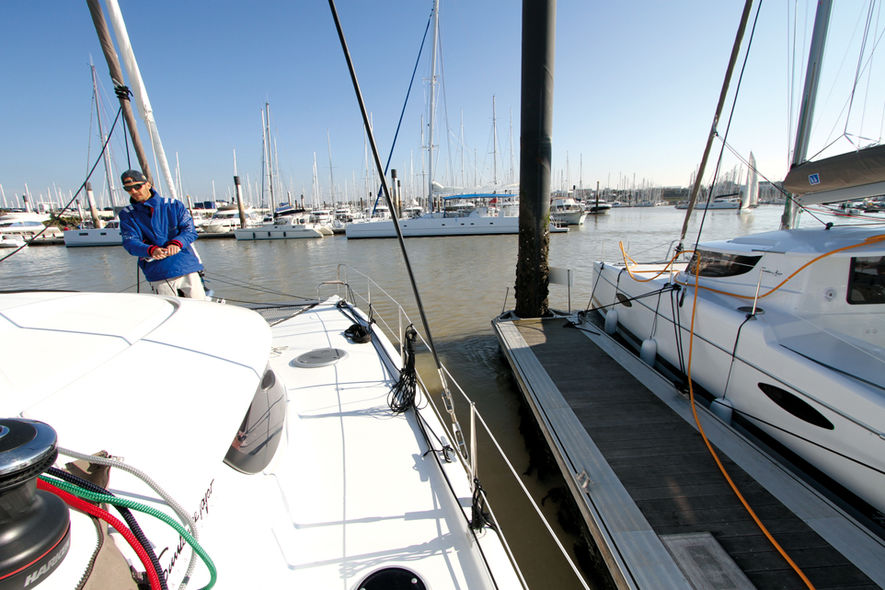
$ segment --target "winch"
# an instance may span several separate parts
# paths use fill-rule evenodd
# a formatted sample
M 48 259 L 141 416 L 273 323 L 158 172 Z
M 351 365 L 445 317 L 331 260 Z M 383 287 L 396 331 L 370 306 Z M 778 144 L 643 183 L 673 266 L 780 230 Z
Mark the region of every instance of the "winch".
M 68 506 L 54 494 L 37 489 L 37 477 L 53 464 L 58 454 L 56 432 L 48 425 L 38 421 L 22 419 L 0 419 L 0 590 L 32 588 L 44 579 L 61 563 L 69 548 L 70 516 Z

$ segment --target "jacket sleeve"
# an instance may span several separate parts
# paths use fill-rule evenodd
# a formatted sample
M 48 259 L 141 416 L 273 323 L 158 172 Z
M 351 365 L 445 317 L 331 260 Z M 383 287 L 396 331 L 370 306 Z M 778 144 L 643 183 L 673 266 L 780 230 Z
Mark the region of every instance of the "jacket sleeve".
M 157 246 L 145 244 L 142 230 L 131 214 L 125 211 L 120 211 L 120 228 L 123 248 L 132 255 L 144 258 L 149 258 L 151 249 Z
M 175 214 L 177 226 L 177 231 L 166 245 L 173 244 L 178 245 L 181 249 L 185 249 L 197 239 L 198 235 L 196 231 L 193 219 L 186 207 L 180 201 L 176 201 L 172 204 L 175 208 Z

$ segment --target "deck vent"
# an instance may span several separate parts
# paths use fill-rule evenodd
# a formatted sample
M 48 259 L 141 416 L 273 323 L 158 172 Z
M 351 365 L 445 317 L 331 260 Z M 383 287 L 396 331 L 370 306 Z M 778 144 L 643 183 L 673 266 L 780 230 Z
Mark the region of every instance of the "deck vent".
M 291 361 L 292 366 L 307 367 L 307 368 L 329 366 L 348 356 L 347 352 L 343 350 L 334 348 L 321 348 L 309 351 L 300 355 Z
M 359 590 L 426 590 L 427 586 L 416 573 L 404 568 L 392 567 L 380 570 L 371 574 L 358 585 Z

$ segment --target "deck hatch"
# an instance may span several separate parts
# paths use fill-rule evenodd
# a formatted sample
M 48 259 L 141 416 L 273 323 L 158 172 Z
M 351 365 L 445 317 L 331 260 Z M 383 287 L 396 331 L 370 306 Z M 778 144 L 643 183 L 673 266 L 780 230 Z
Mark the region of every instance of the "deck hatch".
M 309 351 L 300 355 L 291 361 L 292 366 L 309 367 L 321 367 L 331 365 L 348 356 L 347 352 L 343 350 L 335 348 L 321 348 Z

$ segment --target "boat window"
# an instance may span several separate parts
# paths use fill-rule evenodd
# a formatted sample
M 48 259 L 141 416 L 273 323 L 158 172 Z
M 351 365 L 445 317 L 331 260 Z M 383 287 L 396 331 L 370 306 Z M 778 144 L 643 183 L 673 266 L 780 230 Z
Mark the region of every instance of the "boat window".
M 810 424 L 829 430 L 833 430 L 834 426 L 830 421 L 817 410 L 809 404 L 795 395 L 787 391 L 776 386 L 765 383 L 757 383 L 760 390 L 772 401 L 784 410 L 801 420 Z
M 280 442 L 285 421 L 287 397 L 284 386 L 271 369 L 267 368 L 244 418 L 224 459 L 225 463 L 239 471 L 251 474 L 260 472 L 270 463 Z
M 761 256 L 745 256 L 705 250 L 696 250 L 689 263 L 685 273 L 695 275 L 697 271 L 696 266 L 700 259 L 700 269 L 699 276 L 706 277 L 724 277 L 740 275 L 749 272 L 761 258 Z
M 871 257 L 855 257 L 851 258 L 847 297 L 847 303 L 852 304 L 885 304 L 885 256 L 873 256 Z

